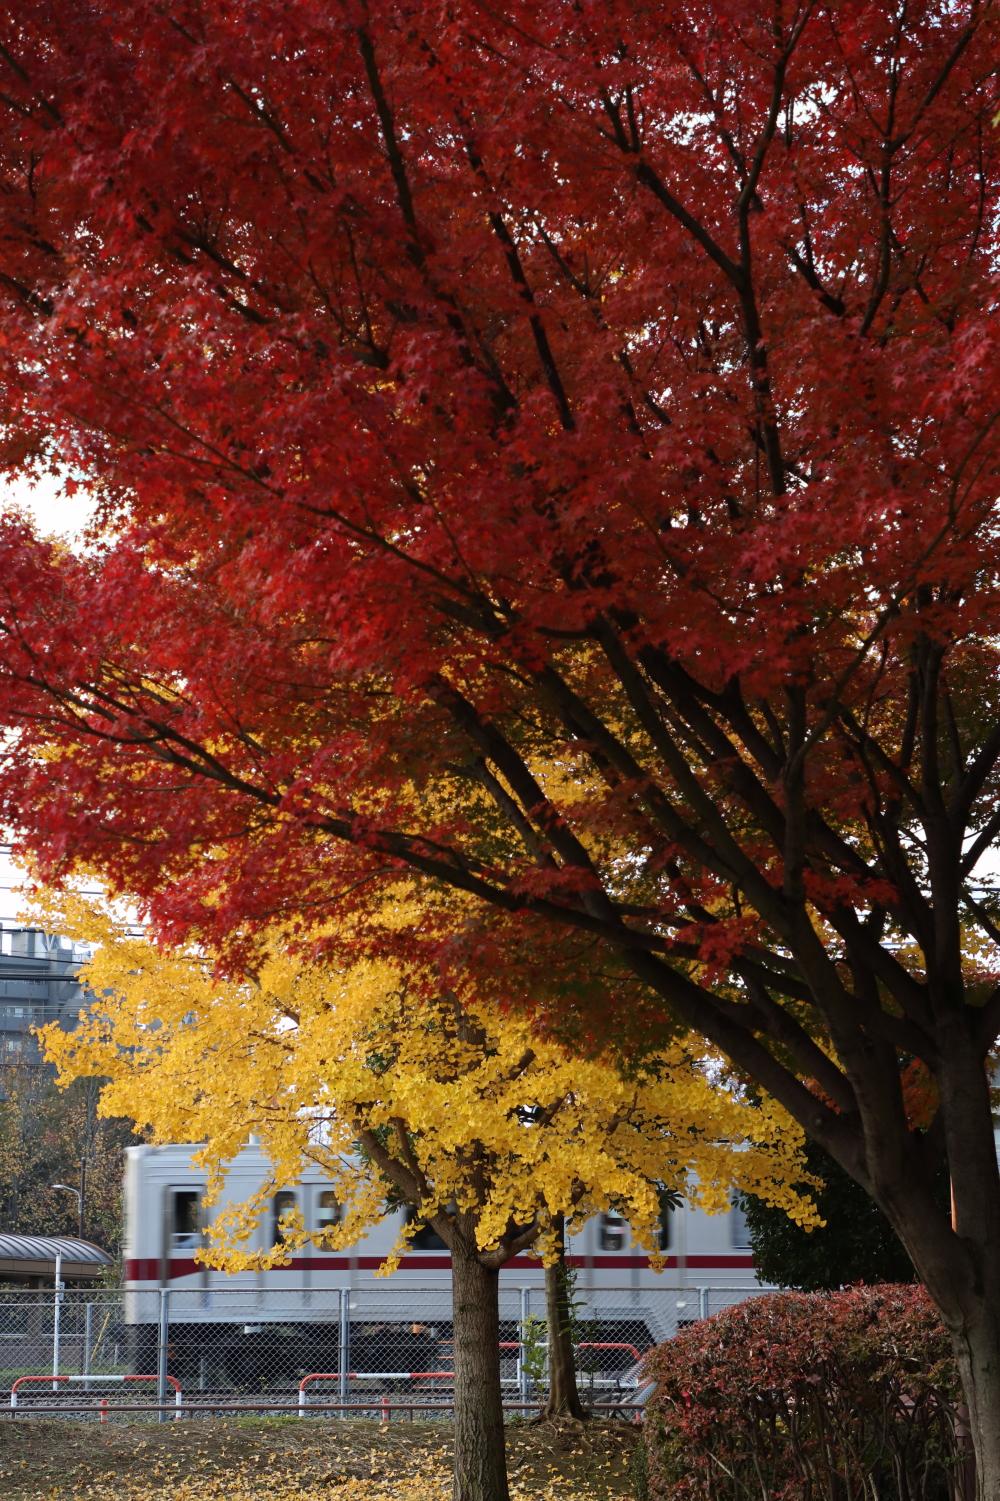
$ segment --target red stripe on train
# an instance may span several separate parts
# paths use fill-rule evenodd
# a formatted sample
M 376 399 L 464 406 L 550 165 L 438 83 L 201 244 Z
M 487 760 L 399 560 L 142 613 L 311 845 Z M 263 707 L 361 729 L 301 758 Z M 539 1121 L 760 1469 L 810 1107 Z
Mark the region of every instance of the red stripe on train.
M 376 1270 L 385 1259 L 377 1256 L 322 1255 L 297 1255 L 289 1265 L 271 1269 L 280 1272 Z M 693 1270 L 754 1270 L 750 1253 L 719 1254 L 693 1254 L 683 1259 L 683 1266 Z M 605 1270 L 649 1269 L 649 1257 L 642 1255 L 601 1254 L 589 1258 L 571 1254 L 567 1259 L 570 1265 Z M 410 1271 L 449 1271 L 452 1259 L 446 1254 L 410 1254 L 401 1259 L 400 1268 Z M 125 1277 L 128 1282 L 158 1282 L 161 1265 L 156 1258 L 134 1258 L 125 1261 Z M 192 1259 L 174 1258 L 169 1263 L 169 1280 L 196 1275 L 204 1270 Z M 505 1265 L 503 1271 L 529 1268 L 539 1270 L 538 1260 L 518 1255 Z M 668 1256 L 664 1258 L 665 1270 L 676 1269 L 679 1264 L 677 1256 Z

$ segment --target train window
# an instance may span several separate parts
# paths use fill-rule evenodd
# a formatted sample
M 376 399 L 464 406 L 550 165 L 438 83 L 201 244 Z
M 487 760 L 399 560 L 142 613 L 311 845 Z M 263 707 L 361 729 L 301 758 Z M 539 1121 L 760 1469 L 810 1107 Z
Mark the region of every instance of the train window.
M 418 1228 L 414 1231 L 409 1244 L 411 1249 L 428 1251 L 433 1250 L 447 1250 L 446 1244 L 433 1227 L 419 1218 L 415 1209 L 410 1205 L 404 1210 L 406 1224 L 418 1223 Z
M 730 1213 L 731 1244 L 734 1249 L 743 1250 L 751 1250 L 750 1234 L 745 1211 L 740 1201 L 734 1197 Z
M 602 1214 L 600 1218 L 599 1233 L 600 1250 L 613 1252 L 623 1250 L 626 1239 L 626 1228 L 625 1223 L 621 1216 L 616 1214 Z
M 169 1219 L 170 1247 L 172 1251 L 194 1249 L 200 1246 L 202 1240 L 201 1227 L 201 1192 L 197 1189 L 172 1189 L 170 1198 Z
M 316 1224 L 316 1229 L 324 1230 L 336 1225 L 340 1217 L 340 1207 L 335 1194 L 332 1190 L 324 1190 L 319 1193 L 317 1201 Z
M 279 1244 L 286 1238 L 287 1230 L 281 1223 L 283 1217 L 296 1209 L 297 1205 L 297 1197 L 295 1192 L 291 1190 L 282 1190 L 275 1194 L 273 1199 L 272 1238 L 275 1245 Z

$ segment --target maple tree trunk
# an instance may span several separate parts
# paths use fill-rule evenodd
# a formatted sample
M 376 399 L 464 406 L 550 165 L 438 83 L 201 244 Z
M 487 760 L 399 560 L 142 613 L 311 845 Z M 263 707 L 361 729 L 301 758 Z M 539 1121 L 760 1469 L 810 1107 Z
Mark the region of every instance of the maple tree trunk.
M 983 1298 L 978 1316 L 967 1321 L 963 1329 L 950 1331 L 968 1408 L 968 1421 L 975 1458 L 976 1501 L 1000 1501 L 1000 1308 Z
M 1000 1188 L 989 1079 L 980 1051 L 958 1033 L 947 1041 L 939 1073 L 944 1144 L 951 1181 L 951 1223 L 921 1202 L 914 1188 L 915 1173 L 909 1174 L 888 1140 L 868 1140 L 868 1155 L 875 1171 L 875 1194 L 904 1244 L 949 1333 L 963 1389 L 975 1459 L 977 1501 L 1000 1501 Z
M 925 1279 L 949 1330 L 965 1394 L 976 1464 L 976 1495 L 979 1501 L 1000 1501 L 1000 1186 L 989 1074 L 979 1049 L 970 1045 L 961 1031 L 945 1047 L 940 1074 L 941 1104 L 952 1193 L 952 1228 L 957 1239 L 952 1276 L 942 1280 L 936 1262 Z
M 457 1247 L 452 1250 L 455 1415 L 453 1501 L 509 1501 L 500 1377 L 499 1338 L 499 1272 L 482 1265 L 478 1258 Z
M 928 1285 L 949 1330 L 968 1409 L 969 1428 L 975 1456 L 977 1501 L 1000 1501 L 1000 1234 L 997 1227 L 1000 1205 L 994 1141 L 991 1131 L 986 1137 L 982 1163 L 977 1164 L 972 1149 L 964 1172 L 952 1155 L 952 1177 L 955 1226 L 960 1237 L 963 1259 L 971 1260 L 971 1270 L 963 1267 L 955 1278 L 959 1291 L 957 1314 L 952 1305 L 956 1298 L 954 1286 Z
M 572 1322 L 561 1222 L 558 1228 L 560 1240 L 560 1259 L 545 1268 L 545 1284 L 548 1340 L 549 1378 L 548 1396 L 543 1412 L 543 1417 L 567 1417 L 582 1419 L 588 1417 L 577 1387 L 575 1355 L 572 1340 Z

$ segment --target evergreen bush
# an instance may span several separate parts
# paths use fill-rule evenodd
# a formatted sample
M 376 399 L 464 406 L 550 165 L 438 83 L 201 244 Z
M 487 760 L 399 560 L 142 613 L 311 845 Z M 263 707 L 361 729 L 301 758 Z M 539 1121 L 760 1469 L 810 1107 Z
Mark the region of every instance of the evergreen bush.
M 828 1293 L 785 1293 L 757 1297 L 685 1330 L 647 1356 L 646 1371 L 659 1382 L 646 1414 L 650 1501 L 741 1501 L 748 1497 L 780 1501 L 850 1501 L 856 1497 L 897 1501 L 950 1501 L 962 1456 L 959 1382 L 948 1336 L 922 1287 L 886 1285 Z

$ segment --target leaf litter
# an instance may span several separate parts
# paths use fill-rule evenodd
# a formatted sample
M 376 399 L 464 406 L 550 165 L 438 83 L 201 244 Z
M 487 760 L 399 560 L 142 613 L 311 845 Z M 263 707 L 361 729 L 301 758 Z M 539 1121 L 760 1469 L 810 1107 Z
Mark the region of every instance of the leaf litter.
M 94 1425 L 89 1423 L 32 1421 L 0 1423 L 0 1493 L 6 1501 L 188 1501 L 425 1501 L 451 1501 L 451 1434 L 436 1424 L 295 1420 L 205 1419 L 183 1424 Z M 513 1424 L 508 1430 L 508 1461 L 513 1501 L 607 1501 L 627 1495 L 637 1431 L 625 1424 L 594 1422 L 583 1427 L 575 1424 Z

